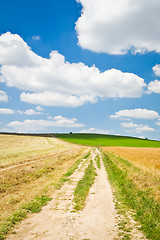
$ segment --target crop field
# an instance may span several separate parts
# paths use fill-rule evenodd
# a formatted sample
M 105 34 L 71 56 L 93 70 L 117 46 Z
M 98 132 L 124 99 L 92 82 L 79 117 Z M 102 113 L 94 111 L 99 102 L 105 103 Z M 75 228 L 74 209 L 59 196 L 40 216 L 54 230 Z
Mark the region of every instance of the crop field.
M 73 134 L 55 134 L 54 136 L 58 138 L 62 139 L 66 141 L 78 144 L 94 146 L 117 146 L 136 147 L 160 147 L 160 141 L 155 141 L 143 139 L 129 137 L 117 136 L 113 135 L 95 134 L 81 134 L 75 133 Z
M 16 164 L 18 164 L 30 161 L 37 160 L 40 158 L 43 158 L 54 155 L 54 154 L 62 152 L 66 150 L 70 149 L 71 145 L 62 141 L 60 141 L 54 138 L 48 137 L 31 136 L 15 135 L 0 134 L 0 168 Z
M 61 230 L 61 239 L 74 239 L 78 235 L 80 240 L 82 236 L 77 234 L 84 234 L 84 239 L 94 239 L 95 234 L 104 234 L 103 239 L 107 238 L 105 234 L 113 234 L 113 239 L 145 239 L 160 240 L 160 142 L 126 137 L 115 136 L 96 134 L 60 134 L 44 136 L 19 135 L 1 134 L 0 137 L 0 240 L 5 239 L 8 232 L 10 234 L 8 239 L 26 239 L 26 235 L 33 230 L 28 231 L 28 226 L 26 223 L 22 224 L 19 235 L 13 228 L 15 224 L 26 218 L 26 216 L 32 213 L 37 213 L 36 219 L 38 228 L 37 235 L 29 237 L 43 239 L 44 232 L 50 234 L 48 239 L 52 239 L 52 234 L 55 234 L 55 239 L 59 239 L 59 234 L 51 221 L 50 216 L 54 215 L 55 221 L 57 216 L 61 219 L 58 226 Z M 49 207 L 46 211 L 42 209 L 50 200 L 54 207 Z M 106 231 L 106 227 L 109 226 L 112 221 L 112 227 Z M 93 224 L 97 230 L 93 234 Z M 44 216 L 46 216 L 46 225 L 45 223 Z M 85 228 L 88 232 L 83 232 Z M 42 223 L 38 222 L 41 218 Z M 44 225 L 45 229 L 41 232 Z M 99 239 L 98 235 L 95 239 Z M 41 210 L 41 215 L 38 214 Z M 99 223 L 96 221 L 100 219 Z
M 125 147 L 106 147 L 104 149 L 125 159 L 129 161 L 137 167 L 142 168 L 142 169 L 152 173 L 155 175 L 159 175 L 160 177 L 160 148 L 143 148 Z
M 36 199 L 41 202 L 41 200 L 48 199 L 59 185 L 59 180 L 64 173 L 73 165 L 76 160 L 80 158 L 86 153 L 87 149 L 86 147 L 80 147 L 54 138 L 46 137 L 25 136 L 9 135 L 1 135 L 0 136 L 0 184 L 0 239 L 2 239 L 4 225 L 7 218 L 24 207 L 25 204 L 29 204 Z

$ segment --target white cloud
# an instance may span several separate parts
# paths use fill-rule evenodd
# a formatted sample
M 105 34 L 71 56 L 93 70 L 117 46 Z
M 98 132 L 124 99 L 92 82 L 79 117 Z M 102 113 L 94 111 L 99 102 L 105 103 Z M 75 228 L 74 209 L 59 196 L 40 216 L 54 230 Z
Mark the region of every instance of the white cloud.
M 97 101 L 92 97 L 86 95 L 82 96 L 74 96 L 67 94 L 63 94 L 51 92 L 45 91 L 41 93 L 27 93 L 23 92 L 20 97 L 22 101 L 34 104 L 39 104 L 47 106 L 61 106 L 68 107 L 66 106 L 76 107 L 84 104 L 87 102 L 95 103 L 93 102 Z
M 57 116 L 53 117 L 48 117 L 48 119 L 53 119 L 56 124 L 56 126 L 61 127 L 65 127 L 63 126 L 68 127 L 82 127 L 85 125 L 77 123 L 78 120 L 75 118 L 66 118 L 60 115 Z
M 160 122 L 156 122 L 156 125 L 160 125 Z
M 138 127 L 137 126 L 136 131 L 137 133 L 146 132 L 154 132 L 155 130 L 155 129 L 148 126 L 149 125 L 146 125 Z
M 14 114 L 16 112 L 14 110 L 6 108 L 0 108 L 0 114 Z
M 148 84 L 148 90 L 155 93 L 160 93 L 160 81 L 156 80 L 153 81 Z
M 5 92 L 1 90 L 0 91 L 0 101 L 8 102 L 6 101 L 8 101 L 8 97 L 6 93 L 7 92 Z
M 140 52 L 141 53 L 152 51 L 160 52 L 160 33 L 159 29 L 160 15 L 160 0 L 93 0 L 76 0 L 81 3 L 83 8 L 81 15 L 76 24 L 76 29 L 78 36 L 79 44 L 82 48 L 90 50 L 96 52 L 103 52 L 111 54 L 126 54 L 130 50 L 134 53 Z
M 31 39 L 36 40 L 40 40 L 40 36 L 39 35 L 35 35 L 31 37 L 33 38 Z
M 149 92 L 153 92 L 159 94 L 160 92 L 160 81 L 156 79 L 156 80 L 153 81 L 148 84 L 148 88 Z M 153 68 L 152 68 L 155 74 L 155 75 L 160 76 L 160 64 L 155 65 Z
M 38 112 L 32 109 L 27 109 L 29 110 L 22 111 L 18 111 L 18 113 L 22 114 L 31 115 L 37 115 L 44 114 L 42 112 Z
M 54 132 L 54 128 L 80 128 L 84 126 L 83 124 L 78 123 L 76 118 L 66 118 L 61 116 L 57 116 L 52 119 L 54 120 L 41 120 L 43 119 L 37 120 L 28 120 L 30 119 L 25 120 L 22 122 L 18 121 L 14 121 L 7 124 L 8 129 L 9 129 L 16 132 L 41 132 L 49 130 L 53 132 Z
M 144 139 L 146 138 L 144 136 L 140 136 L 137 138 Z
M 110 134 L 113 132 L 110 130 L 105 130 L 93 128 L 90 128 L 86 130 L 81 130 L 80 133 L 91 133 L 104 134 Z
M 44 111 L 44 109 L 40 106 L 36 106 L 36 110 L 39 111 Z
M 143 126 L 141 125 L 135 124 L 131 122 L 128 123 L 124 122 L 125 123 L 121 123 L 121 126 L 127 128 L 136 128 L 140 126 Z
M 160 76 L 160 64 L 157 64 L 152 68 L 155 74 L 155 75 Z
M 114 98 L 122 98 L 126 97 L 128 98 L 141 97 L 144 91 L 145 84 L 143 79 L 132 73 L 125 73 L 115 69 L 111 69 L 101 73 L 100 70 L 94 66 L 90 67 L 82 63 L 70 63 L 65 60 L 64 56 L 55 51 L 51 51 L 49 59 L 43 58 L 35 54 L 19 35 L 7 33 L 0 36 L 0 63 L 2 66 L 0 69 L 1 81 L 5 82 L 9 87 L 16 87 L 24 91 L 21 95 L 21 100 L 38 105 L 57 106 L 69 106 L 74 107 L 82 105 L 88 102 L 93 103 L 99 99 Z
M 126 122 L 122 123 L 121 122 L 121 126 L 128 129 L 132 129 L 128 131 L 131 132 L 138 132 L 136 133 L 145 132 L 154 132 L 155 130 L 155 129 L 150 127 L 147 125 L 139 124 L 135 124 L 131 122 L 129 123 L 124 123 Z
M 137 109 L 125 110 L 121 110 L 115 113 L 115 115 L 110 115 L 110 117 L 116 119 L 120 119 L 122 117 L 129 118 L 144 119 L 155 119 L 159 117 L 158 113 L 156 111 L 144 109 L 139 108 Z
M 42 58 L 34 53 L 27 44 L 23 40 L 18 34 L 12 34 L 9 32 L 6 33 L 1 35 L 0 38 L 0 65 L 2 65 L 2 69 L 3 71 L 3 66 L 7 65 L 8 67 L 11 66 L 17 68 L 27 67 L 31 67 L 38 66 L 42 60 Z M 4 77 L 2 73 L 1 80 L 1 81 L 5 82 L 5 75 Z M 21 78 L 21 80 L 23 76 L 22 74 Z M 22 83 L 23 85 L 23 80 Z

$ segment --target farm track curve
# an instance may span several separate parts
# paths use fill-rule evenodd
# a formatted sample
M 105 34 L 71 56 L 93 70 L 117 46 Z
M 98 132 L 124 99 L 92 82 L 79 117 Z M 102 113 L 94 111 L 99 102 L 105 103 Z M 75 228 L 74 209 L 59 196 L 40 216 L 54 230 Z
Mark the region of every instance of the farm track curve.
M 6 171 L 12 169 L 21 167 L 32 164 L 33 163 L 44 161 L 44 160 L 49 159 L 63 155 L 71 152 L 72 151 L 77 149 L 77 147 L 75 147 L 75 148 L 67 150 L 64 151 L 57 154 L 53 154 L 51 155 L 45 156 L 38 158 L 34 158 L 33 160 L 29 161 L 29 159 L 24 160 L 27 162 L 20 164 L 14 165 L 7 167 L 6 167 L 2 169 L 0 169 L 0 172 Z

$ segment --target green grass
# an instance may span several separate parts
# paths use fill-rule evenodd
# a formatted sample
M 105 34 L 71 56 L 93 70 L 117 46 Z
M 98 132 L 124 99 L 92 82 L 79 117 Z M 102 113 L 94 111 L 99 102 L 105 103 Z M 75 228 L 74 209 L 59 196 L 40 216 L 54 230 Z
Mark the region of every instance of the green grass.
M 160 141 L 157 141 L 142 139 L 130 137 L 118 136 L 112 135 L 94 134 L 84 134 L 77 133 L 73 134 L 55 134 L 54 136 L 58 138 L 60 138 L 69 142 L 75 143 L 78 144 L 94 146 L 117 146 L 136 147 L 160 147 Z
M 96 174 L 95 169 L 93 163 L 92 159 L 85 171 L 83 178 L 79 181 L 76 188 L 74 192 L 74 199 L 73 199 L 75 203 L 74 209 L 76 210 L 80 210 L 83 209 L 85 202 L 87 196 L 90 188 L 93 184 L 95 179 Z
M 78 167 L 79 165 L 83 160 L 83 159 L 87 159 L 90 155 L 90 151 L 81 158 L 76 161 L 68 170 L 64 175 L 64 177 L 68 177 L 71 176 Z
M 100 169 L 101 168 L 100 161 L 100 157 L 98 153 L 96 156 L 96 163 L 98 168 Z
M 149 193 L 149 189 L 139 189 L 137 185 L 135 184 L 134 180 L 130 178 L 126 167 L 132 167 L 132 164 L 126 162 L 128 161 L 122 161 L 122 159 L 114 157 L 110 154 L 104 154 L 103 159 L 105 167 L 109 177 L 110 182 L 115 190 L 115 196 L 118 202 L 120 202 L 124 205 L 129 209 L 132 209 L 135 213 L 135 220 L 141 224 L 141 228 L 144 233 L 148 239 L 159 240 L 160 238 L 160 205 L 151 197 Z M 135 168 L 133 165 L 133 172 Z M 125 166 L 123 169 L 123 164 Z M 120 162 L 118 165 L 118 161 Z
M 89 152 L 84 155 L 84 156 L 79 159 L 69 168 L 65 174 L 63 174 L 63 176 L 57 181 L 59 182 L 53 183 L 53 184 L 56 190 L 57 189 L 61 189 L 62 186 L 64 182 L 70 181 L 69 180 L 69 178 L 68 177 L 72 175 L 78 167 L 79 165 L 83 160 L 83 159 L 87 159 L 90 155 L 90 150 Z

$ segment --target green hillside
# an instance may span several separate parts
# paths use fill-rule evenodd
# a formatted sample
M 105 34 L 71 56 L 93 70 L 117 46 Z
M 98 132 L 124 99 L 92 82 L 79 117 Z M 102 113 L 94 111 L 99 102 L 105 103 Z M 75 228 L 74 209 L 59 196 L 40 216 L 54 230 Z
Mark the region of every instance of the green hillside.
M 117 146 L 136 147 L 160 147 L 160 141 L 156 141 L 144 139 L 135 138 L 131 137 L 119 136 L 111 135 L 97 134 L 93 134 L 76 133 L 72 134 L 55 134 L 54 136 L 73 143 L 86 145 L 97 146 Z

